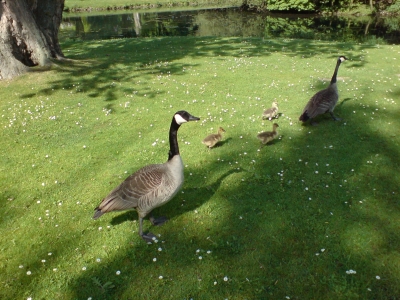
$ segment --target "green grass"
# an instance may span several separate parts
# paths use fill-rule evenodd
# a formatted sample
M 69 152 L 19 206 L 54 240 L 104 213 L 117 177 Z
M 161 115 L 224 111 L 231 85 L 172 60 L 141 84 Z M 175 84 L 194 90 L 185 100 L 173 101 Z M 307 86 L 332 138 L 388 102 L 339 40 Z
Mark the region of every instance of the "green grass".
M 5 299 L 189 299 L 381 299 L 396 299 L 400 293 L 400 277 L 399 126 L 399 46 L 314 42 L 307 40 L 271 40 L 252 38 L 174 38 L 135 39 L 62 43 L 63 52 L 71 59 L 46 72 L 37 71 L 11 81 L 0 82 L 1 128 L 1 210 L 0 298 Z M 152 227 L 146 219 L 144 227 L 161 236 L 159 244 L 147 245 L 138 237 L 137 212 L 109 213 L 95 221 L 91 219 L 93 210 L 106 195 L 129 174 L 146 164 L 164 162 L 167 158 L 168 127 L 174 112 L 183 109 L 202 119 L 198 122 L 184 124 L 178 132 L 186 179 L 182 191 L 171 202 L 155 210 L 155 214 L 168 216 L 171 220 L 162 227 Z M 329 83 L 338 55 L 346 55 L 350 60 L 343 63 L 339 71 L 340 99 L 335 111 L 344 121 L 334 123 L 329 116 L 322 116 L 318 127 L 302 126 L 297 119 L 310 96 Z M 269 146 L 261 148 L 255 134 L 272 127 L 271 122 L 261 120 L 261 113 L 276 98 L 282 114 L 278 120 L 280 137 Z M 227 131 L 221 145 L 209 151 L 200 142 L 206 135 L 217 130 L 220 125 Z M 346 274 L 353 269 L 357 274 Z
M 191 7 L 196 6 L 208 6 L 215 5 L 227 7 L 230 3 L 233 6 L 241 5 L 242 2 L 235 0 L 224 1 L 218 0 L 195 0 L 191 1 L 177 0 L 141 0 L 139 1 L 129 0 L 68 0 L 65 3 L 65 9 L 68 11 L 95 10 L 105 10 L 109 9 L 113 10 L 124 9 L 142 9 L 161 7 L 176 7 L 174 6 L 182 7 L 187 6 Z M 254 0 L 253 3 L 258 3 L 258 0 Z

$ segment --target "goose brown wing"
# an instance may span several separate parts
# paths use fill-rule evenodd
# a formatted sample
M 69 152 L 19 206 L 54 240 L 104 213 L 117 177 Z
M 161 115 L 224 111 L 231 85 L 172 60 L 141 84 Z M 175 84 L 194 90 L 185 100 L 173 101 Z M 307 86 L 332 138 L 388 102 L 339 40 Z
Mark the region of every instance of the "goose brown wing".
M 329 89 L 322 90 L 316 93 L 309 101 L 304 110 L 307 114 L 309 118 L 313 118 L 321 114 L 323 114 L 332 109 L 336 104 L 338 99 L 338 95 L 330 89 L 328 88 Z
M 106 197 L 102 201 L 98 208 L 103 213 L 113 211 L 124 210 L 136 208 L 139 204 L 140 199 L 153 192 L 159 188 L 162 183 L 163 171 L 162 173 L 163 165 L 149 165 L 144 167 L 131 175 L 117 187 Z

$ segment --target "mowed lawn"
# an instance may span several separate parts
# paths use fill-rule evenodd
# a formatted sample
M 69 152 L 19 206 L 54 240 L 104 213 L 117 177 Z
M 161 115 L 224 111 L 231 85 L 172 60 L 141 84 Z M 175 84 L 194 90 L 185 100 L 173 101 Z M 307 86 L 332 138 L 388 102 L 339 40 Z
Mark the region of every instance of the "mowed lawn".
M 300 40 L 273 40 L 253 38 L 167 37 L 83 42 L 63 42 L 62 48 L 69 61 L 61 62 L 48 71 L 37 70 L 14 80 L 0 82 L 1 136 L 0 172 L 1 218 L 1 282 L 0 299 L 383 299 L 397 299 L 400 294 L 400 215 L 399 184 L 400 140 L 399 135 L 400 47 L 396 45 L 357 44 Z M 180 150 L 185 166 L 185 182 L 181 191 L 167 204 L 153 211 L 156 216 L 165 215 L 170 219 L 164 226 L 154 228 L 147 219 L 143 227 L 159 236 L 158 243 L 147 245 L 138 235 L 137 213 L 133 211 L 106 214 L 96 221 L 92 220 L 94 209 L 106 195 L 126 177 L 144 165 L 165 162 L 168 155 L 168 131 L 172 116 L 177 110 L 186 110 L 202 120 L 183 124 L 178 133 Z M 343 120 L 336 122 L 327 115 L 318 118 L 319 126 L 304 126 L 297 120 L 312 94 L 328 85 L 339 55 L 350 58 L 340 66 L 338 77 L 339 101 L 334 113 Z M 279 137 L 269 145 L 262 147 L 256 137 L 259 132 L 272 129 L 273 121 L 279 124 Z M 221 143 L 210 151 L 201 142 L 206 135 L 217 132 L 219 125 L 227 130 Z M 274 121 L 262 120 L 261 114 L 275 99 L 278 103 L 280 116 Z
M 135 8 L 144 9 L 162 7 L 183 7 L 187 6 L 192 7 L 222 6 L 239 6 L 243 3 L 238 0 L 220 1 L 222 0 L 198 0 L 194 1 L 174 0 L 173 1 L 169 0 L 66 0 L 64 4 L 64 8 L 69 11 L 79 10 L 85 10 L 90 11 L 95 10 L 111 10 L 128 9 Z M 253 0 L 248 4 L 256 5 L 260 5 L 261 1 L 257 0 Z

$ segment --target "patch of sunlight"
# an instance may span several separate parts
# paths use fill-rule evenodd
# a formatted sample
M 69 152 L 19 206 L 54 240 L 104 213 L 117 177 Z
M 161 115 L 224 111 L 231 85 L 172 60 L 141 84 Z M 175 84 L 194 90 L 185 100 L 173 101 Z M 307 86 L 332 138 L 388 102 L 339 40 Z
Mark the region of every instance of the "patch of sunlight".
M 344 246 L 348 252 L 350 252 L 355 255 L 360 256 L 369 255 L 373 255 L 380 250 L 382 246 L 386 243 L 385 236 L 382 231 L 375 228 L 369 224 L 356 223 L 353 226 L 349 226 L 346 231 L 343 235 L 343 240 Z

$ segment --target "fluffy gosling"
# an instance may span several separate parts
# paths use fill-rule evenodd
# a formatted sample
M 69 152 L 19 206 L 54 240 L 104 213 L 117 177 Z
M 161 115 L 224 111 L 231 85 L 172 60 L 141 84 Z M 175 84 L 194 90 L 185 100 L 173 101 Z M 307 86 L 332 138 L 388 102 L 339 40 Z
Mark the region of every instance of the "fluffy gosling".
M 262 117 L 263 119 L 267 119 L 271 120 L 271 119 L 276 117 L 278 112 L 278 105 L 277 101 L 275 101 L 272 103 L 272 107 L 267 109 L 263 112 Z
M 211 134 L 207 136 L 207 137 L 203 139 L 202 143 L 208 147 L 209 148 L 211 148 L 215 146 L 222 138 L 222 133 L 223 133 L 227 132 L 221 127 L 219 127 L 218 132 L 217 134 Z
M 262 132 L 257 135 L 257 137 L 261 142 L 261 143 L 265 145 L 273 140 L 278 136 L 277 127 L 279 127 L 280 126 L 276 123 L 274 123 L 273 126 L 273 130 L 271 131 Z

